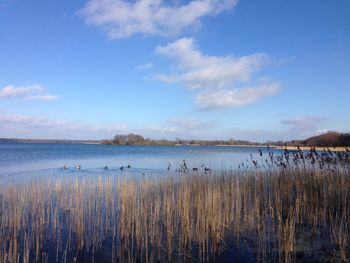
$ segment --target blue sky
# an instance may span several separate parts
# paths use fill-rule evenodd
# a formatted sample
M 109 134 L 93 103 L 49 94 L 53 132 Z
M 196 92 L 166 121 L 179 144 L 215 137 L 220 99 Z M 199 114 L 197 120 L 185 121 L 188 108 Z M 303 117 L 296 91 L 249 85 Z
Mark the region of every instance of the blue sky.
M 186 1 L 145 0 L 131 1 L 124 0 L 50 1 L 0 0 L 0 137 L 88 139 L 111 138 L 114 134 L 134 132 L 153 138 L 247 139 L 259 141 L 303 138 L 331 130 L 350 132 L 350 15 L 350 2 L 346 0 L 332 1 L 296 1 L 208 0 Z

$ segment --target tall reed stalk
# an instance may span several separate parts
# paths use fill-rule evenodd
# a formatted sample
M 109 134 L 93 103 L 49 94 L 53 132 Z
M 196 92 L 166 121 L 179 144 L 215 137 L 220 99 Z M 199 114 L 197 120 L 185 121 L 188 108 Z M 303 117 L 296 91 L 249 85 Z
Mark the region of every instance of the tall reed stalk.
M 324 163 L 322 169 L 315 168 L 315 164 L 309 165 L 299 159 L 291 166 L 288 161 L 293 162 L 294 155 L 289 158 L 284 157 L 276 161 L 272 156 L 271 161 L 281 165 L 270 169 L 242 169 L 207 173 L 199 172 L 147 177 L 101 175 L 97 177 L 84 177 L 78 176 L 51 178 L 23 183 L 17 182 L 0 184 L 0 262 L 100 262 L 188 262 L 197 260 L 201 262 L 212 262 L 226 257 L 233 249 L 236 254 L 249 254 L 256 262 L 295 262 L 297 258 L 313 256 L 307 254 L 314 240 L 318 240 L 322 245 L 331 248 L 324 252 L 322 246 L 316 248 L 329 260 L 349 261 L 350 215 L 350 177 L 348 163 Z M 307 241 L 313 235 L 315 239 Z M 322 163 L 321 156 L 317 162 Z M 284 165 L 280 164 L 283 159 Z

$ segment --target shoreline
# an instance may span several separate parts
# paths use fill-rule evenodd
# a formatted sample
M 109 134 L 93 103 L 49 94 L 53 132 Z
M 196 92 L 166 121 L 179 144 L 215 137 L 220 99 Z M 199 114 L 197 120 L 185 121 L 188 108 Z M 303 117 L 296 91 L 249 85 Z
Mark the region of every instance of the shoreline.
M 286 150 L 296 150 L 309 151 L 312 149 L 316 149 L 316 151 L 324 151 L 341 152 L 345 152 L 349 150 L 350 150 L 350 147 L 341 146 L 333 147 L 328 147 L 310 146 L 275 146 L 271 148 Z
M 258 147 L 267 148 L 268 146 L 268 145 L 257 145 L 253 144 L 251 145 L 214 145 L 212 146 L 219 147 L 245 147 L 260 148 Z M 276 146 L 269 146 L 271 148 L 273 148 Z
M 234 145 L 226 144 L 207 145 L 197 144 L 159 144 L 155 143 L 147 144 L 111 144 L 103 143 L 102 141 L 98 141 L 70 140 L 38 140 L 16 139 L 0 138 L 0 145 L 3 144 L 69 144 L 92 145 L 99 145 L 122 146 L 138 146 L 142 147 L 153 146 L 161 146 L 184 147 L 204 147 L 208 146 L 213 147 L 235 147 L 258 148 L 268 148 L 280 150 L 290 150 L 295 151 L 299 150 L 306 151 L 310 151 L 311 149 L 315 149 L 318 151 L 322 151 L 343 152 L 350 151 L 350 146 L 335 146 L 337 147 L 329 146 L 311 146 L 285 145 L 281 146 L 277 145 L 261 144 L 238 144 Z

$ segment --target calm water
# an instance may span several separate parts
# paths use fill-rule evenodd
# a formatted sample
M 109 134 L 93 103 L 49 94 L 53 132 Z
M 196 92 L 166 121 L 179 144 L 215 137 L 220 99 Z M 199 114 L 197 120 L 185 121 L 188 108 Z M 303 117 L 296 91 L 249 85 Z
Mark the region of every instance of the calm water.
M 171 164 L 171 172 L 180 167 L 181 163 L 185 160 L 190 168 L 199 167 L 203 164 L 207 167 L 213 169 L 232 169 L 237 168 L 238 164 L 250 159 L 250 154 L 258 156 L 258 148 L 254 147 L 225 147 L 203 146 L 194 147 L 186 146 L 122 146 L 83 144 L 0 144 L 0 176 L 12 175 L 21 173 L 36 174 L 45 172 L 63 172 L 62 167 L 65 165 L 70 168 L 64 172 L 77 172 L 75 167 L 80 164 L 82 168 L 79 172 L 99 173 L 103 171 L 103 167 L 108 166 L 108 171 L 120 172 L 126 172 L 126 170 L 120 171 L 119 167 L 130 164 L 132 168 L 127 170 L 129 172 L 162 172 L 166 171 L 169 163 Z

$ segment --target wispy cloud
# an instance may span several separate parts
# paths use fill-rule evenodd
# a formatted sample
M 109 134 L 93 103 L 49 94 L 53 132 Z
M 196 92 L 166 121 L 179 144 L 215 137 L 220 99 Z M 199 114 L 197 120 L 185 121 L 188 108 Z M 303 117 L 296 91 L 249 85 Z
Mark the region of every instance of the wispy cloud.
M 213 122 L 205 122 L 198 120 L 190 118 L 184 117 L 175 117 L 177 118 L 173 118 L 168 121 L 170 124 L 181 128 L 194 130 L 207 129 L 213 128 L 217 126 L 217 123 Z
M 324 123 L 327 119 L 325 117 L 315 116 L 297 116 L 297 117 L 286 119 L 281 122 L 282 124 L 290 126 L 290 131 L 296 135 L 300 138 L 304 138 L 321 134 L 329 130 L 324 128 L 319 128 L 320 125 Z
M 24 97 L 34 93 L 40 93 L 44 91 L 43 87 L 40 85 L 35 84 L 35 85 L 28 86 L 16 87 L 13 85 L 9 85 L 4 87 L 0 92 L 0 97 Z
M 51 120 L 44 118 L 38 118 L 22 115 L 9 115 L 4 113 L 0 113 L 0 122 L 2 127 L 6 127 L 7 128 L 15 126 L 19 126 L 29 128 L 48 129 L 46 128 L 60 127 L 68 124 L 67 123 L 66 121 L 58 120 Z
M 143 71 L 153 68 L 154 65 L 151 63 L 148 63 L 144 64 L 136 66 L 136 67 L 135 69 L 139 71 Z
M 322 134 L 329 130 L 321 126 L 327 122 L 327 119 L 323 117 L 317 116 L 298 116 L 279 121 L 283 126 L 280 128 L 268 129 L 264 128 L 260 129 L 252 129 L 236 128 L 228 129 L 227 137 L 228 136 L 234 139 L 239 139 L 255 141 L 263 142 L 270 141 L 275 141 L 279 140 L 286 141 L 304 139 L 309 138 L 309 137 Z
M 78 12 L 84 16 L 88 24 L 101 27 L 106 31 L 109 37 L 115 39 L 129 37 L 137 33 L 156 35 L 175 35 L 180 33 L 188 28 L 195 26 L 200 26 L 202 18 L 209 16 L 214 16 L 226 10 L 230 10 L 237 4 L 237 0 L 208 0 L 182 1 L 148 0 L 138 0 L 134 1 L 120 0 L 91 0 Z
M 323 122 L 327 119 L 326 118 L 318 116 L 310 116 L 302 115 L 304 116 L 299 116 L 282 120 L 281 123 L 284 124 L 291 125 L 295 127 L 309 127 L 318 123 Z
M 218 109 L 222 108 L 237 107 L 241 107 L 255 102 L 264 97 L 273 95 L 277 94 L 280 89 L 280 83 L 270 83 L 268 84 L 263 84 L 253 88 L 236 89 L 228 90 L 223 89 L 215 91 L 209 91 L 204 93 L 200 93 L 196 98 L 196 103 L 199 108 L 205 110 Z
M 29 136 L 48 138 L 48 137 L 55 138 L 63 138 L 90 139 L 95 138 L 97 139 L 110 138 L 116 134 L 127 131 L 128 127 L 126 124 L 120 123 L 111 123 L 89 124 L 80 123 L 64 120 L 60 120 L 22 115 L 8 114 L 4 112 L 0 112 L 0 136 L 15 137 L 24 134 L 28 137 Z
M 197 90 L 195 102 L 200 109 L 212 110 L 233 107 L 240 107 L 255 102 L 264 97 L 274 95 L 280 90 L 280 83 L 269 81 L 256 86 L 252 85 L 252 75 L 263 67 L 271 62 L 270 57 L 264 53 L 257 53 L 245 56 L 235 57 L 229 55 L 223 56 L 210 56 L 202 53 L 196 45 L 194 39 L 190 38 L 182 38 L 164 46 L 158 46 L 155 50 L 156 54 L 165 56 L 174 60 L 176 64 L 176 69 L 174 73 L 168 74 L 158 74 L 152 78 L 167 83 L 179 83 L 190 89 Z M 248 88 L 243 86 L 248 84 Z
M 178 116 L 169 119 L 163 123 L 159 123 L 154 125 L 150 125 L 147 127 L 136 129 L 135 132 L 142 134 L 146 137 L 153 138 L 162 139 L 166 138 L 172 140 L 176 138 L 197 139 L 207 139 L 210 135 L 214 128 L 218 127 L 218 123 L 214 121 L 204 121 L 194 118 L 187 117 L 183 116 Z
M 53 95 L 47 94 L 43 86 L 42 85 L 34 84 L 35 85 L 23 86 L 19 86 L 9 85 L 0 90 L 0 98 L 22 98 L 26 100 L 47 100 L 47 101 L 60 99 L 58 95 Z
M 161 134 L 173 134 L 177 132 L 177 129 L 175 127 L 171 126 L 150 126 L 145 128 L 141 130 L 148 133 Z
M 25 97 L 24 99 L 27 100 L 43 100 L 47 101 L 58 100 L 59 98 L 59 96 L 57 95 L 41 95 L 37 94 L 39 95 L 30 95 Z

